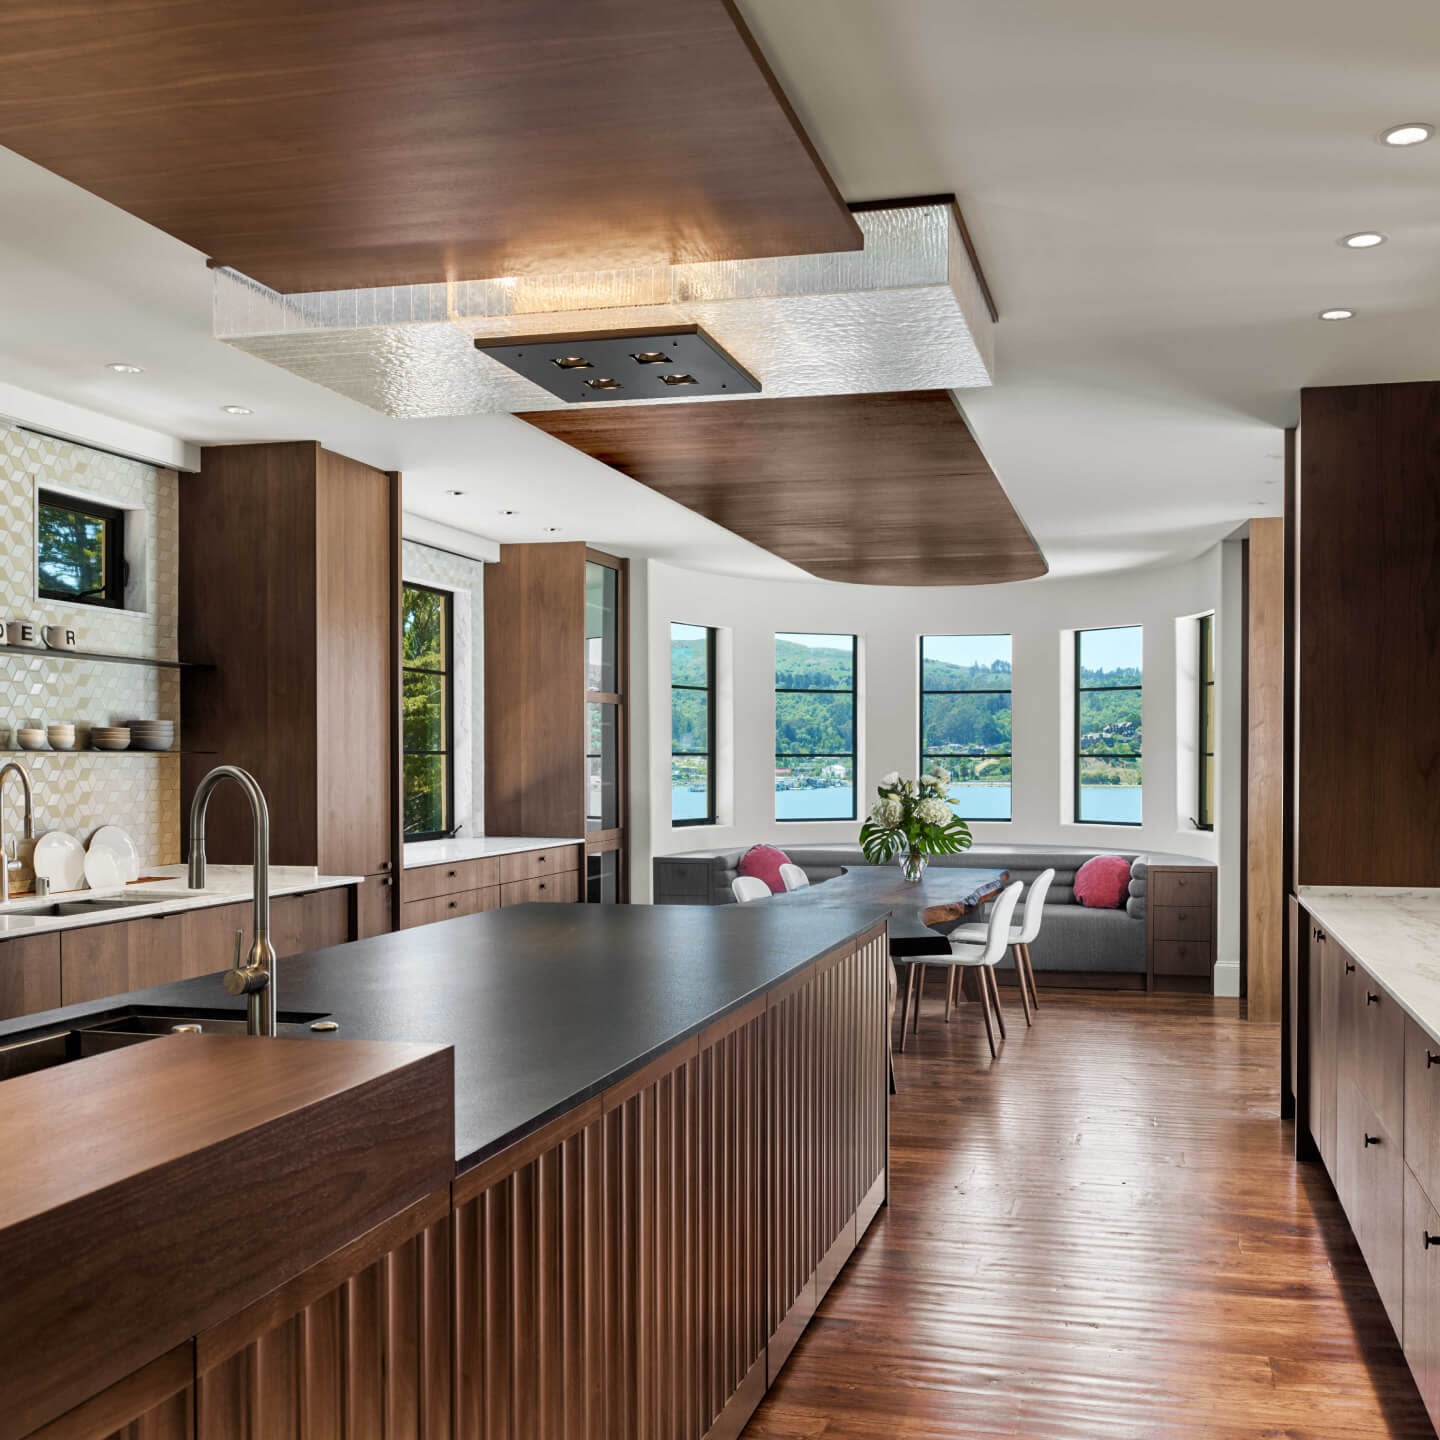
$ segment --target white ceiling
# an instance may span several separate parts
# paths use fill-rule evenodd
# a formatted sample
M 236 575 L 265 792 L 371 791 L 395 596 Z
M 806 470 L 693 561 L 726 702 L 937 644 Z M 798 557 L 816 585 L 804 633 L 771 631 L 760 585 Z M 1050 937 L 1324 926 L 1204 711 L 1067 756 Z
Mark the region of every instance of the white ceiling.
M 742 0 L 742 7 L 845 196 L 854 200 L 956 191 L 1000 307 L 996 386 L 959 397 L 995 469 L 1059 576 L 1188 558 L 1254 515 L 1279 512 L 1281 427 L 1294 422 L 1301 385 L 1440 378 L 1440 142 L 1394 151 L 1374 142 L 1382 127 L 1416 118 L 1440 123 L 1440 6 L 1433 0 L 1164 0 Z M 419 514 L 500 539 L 584 538 L 609 549 L 739 574 L 799 578 L 796 570 L 508 416 L 392 421 L 211 339 L 209 275 L 199 254 L 3 150 L 0 157 L 0 380 L 196 442 L 306 437 L 407 475 L 407 504 Z M 1389 234 L 1389 244 L 1361 253 L 1338 247 L 1337 236 L 1369 227 Z M 1332 304 L 1355 308 L 1356 320 L 1324 325 L 1313 316 Z M 120 378 L 103 368 L 112 359 L 144 365 L 145 375 Z M 227 402 L 252 406 L 252 418 L 223 416 Z

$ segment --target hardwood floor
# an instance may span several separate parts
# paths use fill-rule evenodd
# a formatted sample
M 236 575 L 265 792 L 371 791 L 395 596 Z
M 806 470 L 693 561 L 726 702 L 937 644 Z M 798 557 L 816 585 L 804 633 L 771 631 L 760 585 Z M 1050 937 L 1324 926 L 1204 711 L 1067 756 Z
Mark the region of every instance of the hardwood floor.
M 1157 1440 L 1178 1436 L 1225 1440 L 1355 1440 L 1434 1435 L 1329 1182 L 1318 1165 L 1295 1165 L 1290 1124 L 1277 1120 L 1279 1026 L 1241 1023 L 1235 1002 L 1179 995 L 1042 990 L 1034 1028 L 1026 1030 L 1014 988 L 1002 989 L 1010 1036 L 992 1063 L 978 1004 L 963 1003 L 947 1028 L 938 986 L 925 1002 L 920 1038 L 896 1058 L 891 1197 L 745 1433 L 747 1440 L 932 1440 L 995 1436 L 1056 1440 Z

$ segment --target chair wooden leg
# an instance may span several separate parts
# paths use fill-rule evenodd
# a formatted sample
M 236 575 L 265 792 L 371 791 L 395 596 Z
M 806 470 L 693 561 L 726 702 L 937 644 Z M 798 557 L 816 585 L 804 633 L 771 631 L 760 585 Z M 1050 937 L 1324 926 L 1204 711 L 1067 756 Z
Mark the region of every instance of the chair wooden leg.
M 945 1020 L 947 1024 L 951 1022 L 954 1008 L 956 973 L 958 967 L 951 965 L 948 969 L 946 984 L 946 999 Z
M 995 1011 L 997 1023 L 1002 1041 L 1006 1036 L 1006 1030 L 998 987 L 998 982 L 993 966 L 983 966 L 982 971 L 987 980 Z
M 905 1048 L 908 1020 L 914 992 L 916 965 L 912 962 L 908 967 L 906 984 L 901 1006 L 901 1020 L 899 1048 L 903 1053 Z
M 1038 995 L 1036 989 L 1033 968 L 1028 943 L 1022 947 L 1024 952 L 1026 973 L 1028 980 L 1032 1005 L 1034 1010 L 1038 1011 L 1039 1007 Z
M 991 1005 L 988 988 L 984 980 L 982 966 L 982 972 L 980 978 L 980 997 L 987 1038 L 993 1060 L 997 1056 L 994 1028 L 991 1015 Z
M 919 970 L 918 981 L 915 996 L 913 1028 L 913 1034 L 918 1037 L 921 1003 L 923 999 L 923 991 L 927 973 L 927 968 L 923 963 L 912 967 L 912 974 L 915 969 Z
M 1021 946 L 1017 944 L 1012 947 L 1014 961 L 1027 1028 L 1033 1024 L 1028 983 L 1021 954 Z

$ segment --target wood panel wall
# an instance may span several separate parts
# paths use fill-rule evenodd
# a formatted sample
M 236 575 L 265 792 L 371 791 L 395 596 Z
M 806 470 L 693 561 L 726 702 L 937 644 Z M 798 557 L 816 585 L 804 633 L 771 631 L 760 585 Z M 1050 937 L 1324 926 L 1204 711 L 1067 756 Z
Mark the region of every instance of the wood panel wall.
M 1299 885 L 1426 886 L 1440 885 L 1440 807 L 1434 802 L 1440 772 L 1440 563 L 1440 382 L 1307 389 L 1302 392 L 1299 434 L 1296 878 Z
M 1284 754 L 1284 519 L 1251 520 L 1248 548 L 1247 781 L 1246 876 L 1247 988 L 1248 1019 L 1272 1024 L 1280 1019 L 1283 999 L 1285 878 L 1283 864 Z
M 760 997 L 557 1123 L 455 1181 L 456 1440 L 697 1440 L 738 1435 L 883 1197 L 886 1171 L 888 950 L 883 932 L 822 960 L 770 997 Z

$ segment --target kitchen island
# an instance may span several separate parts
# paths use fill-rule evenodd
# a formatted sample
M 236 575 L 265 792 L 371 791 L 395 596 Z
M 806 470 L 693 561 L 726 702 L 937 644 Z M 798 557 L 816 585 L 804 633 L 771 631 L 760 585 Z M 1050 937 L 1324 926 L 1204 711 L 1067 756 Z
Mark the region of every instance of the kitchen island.
M 313 1426 L 356 1435 L 357 1393 L 397 1419 L 386 1432 L 438 1437 L 737 1435 L 884 1198 L 887 1172 L 887 954 L 883 911 L 871 907 L 687 909 L 534 905 L 477 915 L 295 957 L 277 968 L 281 1020 L 333 1019 L 339 1037 L 237 1042 L 245 1046 L 345 1047 L 351 1039 L 450 1047 L 454 1066 L 454 1166 L 448 1186 L 317 1265 L 306 1264 L 238 1319 L 195 1333 L 193 1387 L 200 1440 L 290 1434 L 285 1418 L 317 1405 Z M 210 976 L 0 1025 L 0 1043 L 142 1020 L 237 1016 L 240 1005 Z M 23 1353 L 24 1317 L 6 1314 L 0 1330 L 14 1365 Z M 140 1042 L 145 1049 L 214 1043 L 203 1034 Z M 302 1183 L 303 1157 L 276 1155 L 274 1163 Z M 127 1052 L 69 1066 L 75 1073 L 126 1059 Z M 58 1160 L 39 1152 L 25 1161 L 38 1170 Z M 261 1223 L 256 1243 L 285 1245 Z M 182 1104 L 180 1097 L 157 1091 L 156 1106 Z M 398 1268 L 406 1283 L 373 1288 Z M 7 1085 L 50 1081 L 43 1073 Z

